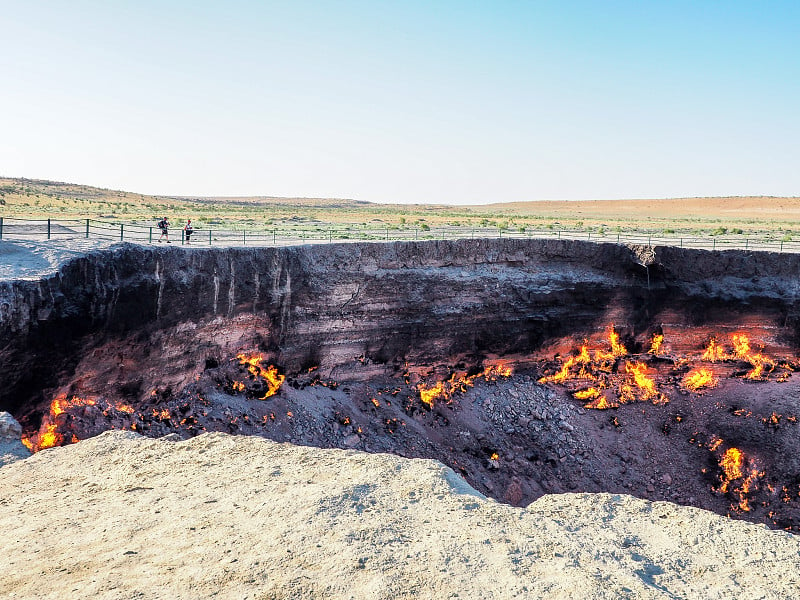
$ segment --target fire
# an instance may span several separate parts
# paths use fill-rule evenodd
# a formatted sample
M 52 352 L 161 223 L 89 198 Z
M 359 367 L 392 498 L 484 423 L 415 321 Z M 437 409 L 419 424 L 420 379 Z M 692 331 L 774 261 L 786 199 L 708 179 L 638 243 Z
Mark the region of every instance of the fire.
M 663 404 L 667 402 L 667 397 L 657 391 L 655 382 L 648 374 L 647 365 L 639 362 L 633 363 L 628 362 L 625 366 L 626 373 L 631 376 L 633 385 L 629 383 L 625 383 L 620 386 L 619 397 L 621 402 L 625 403 L 637 401 L 651 401 L 655 404 Z
M 276 394 L 285 380 L 285 375 L 280 374 L 274 365 L 269 365 L 266 369 L 260 365 L 263 360 L 263 355 L 260 354 L 248 355 L 241 353 L 236 356 L 241 365 L 245 365 L 250 373 L 258 379 L 263 379 L 267 384 L 268 388 L 266 393 L 259 399 L 264 400 Z
M 599 397 L 601 393 L 599 389 L 595 387 L 592 387 L 587 389 L 575 392 L 573 395 L 575 399 L 582 400 L 591 400 Z
M 715 362 L 725 360 L 727 357 L 723 347 L 718 344 L 715 338 L 711 338 L 707 347 L 702 356 L 702 360 L 706 361 Z
M 610 401 L 605 395 L 598 395 L 594 400 L 584 405 L 585 408 L 600 410 L 604 410 L 612 408 L 617 408 L 619 405 L 619 403 Z
M 609 328 L 608 340 L 610 341 L 612 355 L 615 357 L 621 357 L 627 355 L 627 350 L 619 341 L 619 336 L 615 330 L 612 323 Z
M 164 421 L 171 419 L 171 415 L 168 409 L 164 408 L 160 409 L 160 410 L 153 408 L 152 411 L 153 418 Z
M 23 438 L 23 442 L 32 452 L 76 442 L 78 438 L 73 434 L 66 435 L 59 430 L 59 416 L 74 407 L 85 406 L 93 406 L 97 404 L 97 400 L 93 398 L 82 398 L 74 395 L 69 397 L 64 393 L 56 396 L 52 401 L 48 415 L 43 418 L 39 431 Z
M 474 375 L 469 375 L 463 372 L 452 373 L 450 377 L 443 381 L 439 381 L 432 385 L 421 383 L 417 387 L 421 402 L 430 408 L 436 403 L 442 403 L 449 404 L 452 400 L 453 394 L 457 392 L 464 393 L 469 387 L 473 387 L 477 379 L 482 377 L 487 381 L 496 381 L 502 377 L 510 377 L 513 373 L 513 368 L 502 363 L 486 366 L 483 371 Z
M 235 391 L 240 392 L 244 391 L 245 387 L 245 386 L 244 382 L 234 381 L 231 386 L 234 392 Z
M 738 500 L 737 508 L 744 512 L 751 511 L 748 495 L 757 488 L 758 479 L 764 476 L 764 472 L 758 470 L 753 459 L 748 457 L 738 448 L 732 447 L 727 449 L 719 459 L 719 465 L 723 471 L 719 478 L 720 484 L 716 491 L 720 493 L 732 493 Z
M 727 360 L 737 360 L 749 362 L 753 368 L 743 377 L 750 380 L 763 380 L 776 366 L 776 362 L 761 353 L 753 353 L 750 344 L 749 336 L 743 333 L 735 333 L 731 335 L 732 353 L 728 354 L 722 346 L 717 343 L 716 339 L 712 338 L 701 358 L 706 361 L 717 362 Z
M 660 352 L 662 344 L 663 344 L 664 338 L 663 334 L 654 334 L 653 338 L 651 342 L 651 346 L 648 353 L 658 356 Z
M 430 408 L 432 408 L 435 401 L 442 399 L 446 401 L 449 400 L 449 395 L 446 393 L 444 381 L 439 381 L 434 385 L 429 387 L 424 384 L 420 384 L 418 387 L 421 402 L 425 404 Z
M 701 368 L 687 374 L 685 378 L 682 381 L 682 385 L 689 390 L 696 391 L 702 388 L 713 388 L 719 383 L 719 379 L 715 377 L 713 371 L 705 368 Z

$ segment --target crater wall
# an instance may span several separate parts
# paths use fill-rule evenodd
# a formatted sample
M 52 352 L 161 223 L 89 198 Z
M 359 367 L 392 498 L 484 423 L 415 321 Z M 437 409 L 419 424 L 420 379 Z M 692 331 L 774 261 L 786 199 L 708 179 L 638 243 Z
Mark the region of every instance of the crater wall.
M 192 322 L 217 322 L 253 315 L 253 339 L 288 373 L 315 365 L 328 374 L 345 377 L 354 359 L 380 370 L 398 369 L 404 362 L 427 363 L 462 357 L 533 352 L 562 337 L 574 337 L 598 331 L 613 319 L 632 335 L 666 321 L 675 326 L 751 319 L 772 332 L 770 342 L 794 347 L 797 329 L 800 257 L 773 253 L 715 252 L 550 240 L 499 239 L 327 245 L 273 248 L 184 249 L 122 244 L 69 261 L 55 274 L 38 281 L 0 281 L 0 410 L 14 411 L 68 372 L 90 348 L 115 337 L 140 336 L 142 341 Z

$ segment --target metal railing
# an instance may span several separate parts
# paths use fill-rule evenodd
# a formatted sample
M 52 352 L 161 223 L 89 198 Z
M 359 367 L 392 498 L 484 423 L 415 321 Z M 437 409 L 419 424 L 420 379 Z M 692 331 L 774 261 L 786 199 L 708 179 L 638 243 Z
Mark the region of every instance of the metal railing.
M 514 229 L 491 227 L 446 226 L 442 227 L 366 227 L 354 225 L 331 225 L 304 228 L 280 227 L 269 229 L 250 229 L 194 228 L 189 240 L 183 230 L 174 228 L 169 231 L 169 243 L 197 246 L 278 246 L 343 242 L 376 241 L 397 241 L 492 238 L 578 240 L 611 243 L 635 244 L 649 246 L 670 246 L 711 250 L 726 250 L 730 249 L 800 253 L 800 242 L 779 234 L 751 234 L 701 235 L 616 231 L 612 232 L 547 228 L 543 229 Z M 110 243 L 123 241 L 144 244 L 158 243 L 162 233 L 155 224 L 113 222 L 91 219 L 23 219 L 11 217 L 0 217 L 0 240 L 64 240 L 91 239 Z

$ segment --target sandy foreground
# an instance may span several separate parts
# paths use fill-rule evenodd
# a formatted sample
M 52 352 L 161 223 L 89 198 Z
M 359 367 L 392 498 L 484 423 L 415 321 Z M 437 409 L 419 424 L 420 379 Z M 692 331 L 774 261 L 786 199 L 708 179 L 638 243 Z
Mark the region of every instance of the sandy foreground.
M 288 445 L 253 437 L 207 434 L 185 441 L 143 438 L 131 432 L 112 431 L 71 446 L 47 450 L 0 468 L 0 598 L 228 598 L 232 599 L 315 598 L 795 598 L 800 597 L 800 538 L 701 510 L 625 496 L 574 494 L 545 496 L 524 509 L 499 504 L 478 494 L 450 469 L 435 461 Z

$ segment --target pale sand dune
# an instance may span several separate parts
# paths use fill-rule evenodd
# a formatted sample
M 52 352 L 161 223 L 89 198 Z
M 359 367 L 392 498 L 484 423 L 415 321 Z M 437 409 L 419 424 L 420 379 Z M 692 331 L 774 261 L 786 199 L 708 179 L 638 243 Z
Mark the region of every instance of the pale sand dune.
M 1 598 L 233 598 L 639 598 L 788 598 L 800 597 L 800 538 L 699 510 L 623 496 L 576 494 L 543 497 L 525 510 L 499 504 L 477 494 L 448 468 L 438 462 L 280 444 L 258 438 L 208 434 L 183 442 L 146 439 L 129 432 L 110 432 L 72 446 L 48 450 L 0 468 Z

